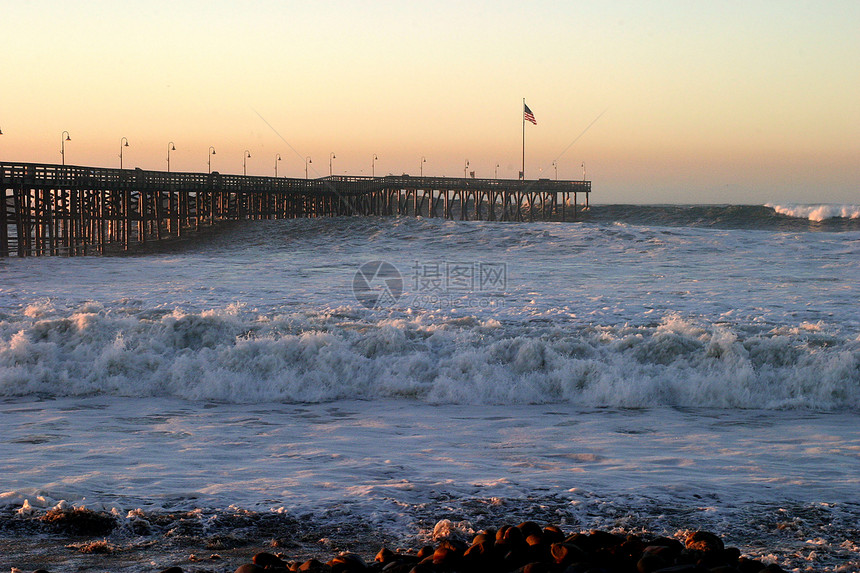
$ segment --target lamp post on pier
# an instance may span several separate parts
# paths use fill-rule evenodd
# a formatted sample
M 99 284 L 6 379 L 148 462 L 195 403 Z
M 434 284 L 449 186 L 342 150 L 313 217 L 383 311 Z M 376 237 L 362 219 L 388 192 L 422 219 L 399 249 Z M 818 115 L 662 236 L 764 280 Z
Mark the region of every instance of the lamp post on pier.
M 310 156 L 307 156 L 306 158 L 305 165 L 305 169 L 306 179 L 308 179 L 309 178 L 308 173 L 308 164 L 312 163 L 312 160 Z
M 172 141 L 168 143 L 167 152 L 167 171 L 170 172 L 170 153 L 171 151 L 175 151 L 175 146 L 173 142 Z
M 334 152 L 331 152 L 330 155 L 330 177 L 333 175 L 332 160 L 337 157 L 336 156 Z
M 211 175 L 212 170 L 211 169 L 211 156 L 216 154 L 215 148 L 212 146 L 209 147 L 208 162 L 208 171 Z
M 375 154 L 374 153 L 372 160 L 372 177 L 376 178 L 375 177 L 375 161 L 378 160 L 378 156 Z
M 555 159 L 552 163 L 553 166 L 555 170 L 555 179 L 557 182 L 558 178 L 558 167 L 557 162 Z
M 281 156 L 278 152 L 276 155 L 274 167 L 275 177 L 276 179 L 278 176 L 278 162 L 282 161 L 281 160 Z
M 467 177 L 467 171 L 470 164 L 469 160 L 467 159 L 465 160 L 464 169 L 464 179 L 468 178 Z
M 250 153 L 247 149 L 244 151 L 243 158 L 243 176 L 247 175 L 246 163 L 246 159 L 251 157 Z
M 498 162 L 495 166 L 494 171 L 494 179 L 497 179 L 497 174 L 499 166 L 500 166 Z
M 61 155 L 62 165 L 65 166 L 65 159 L 64 155 L 65 141 L 70 141 L 70 135 L 68 131 L 63 131 L 61 135 Z
M 420 167 L 420 176 L 423 177 L 423 164 L 426 163 L 426 159 L 423 155 L 421 158 Z
M 120 141 L 120 151 L 119 155 L 120 161 L 120 169 L 124 168 L 123 167 L 123 147 L 129 147 L 129 145 L 128 141 L 126 137 L 122 137 Z

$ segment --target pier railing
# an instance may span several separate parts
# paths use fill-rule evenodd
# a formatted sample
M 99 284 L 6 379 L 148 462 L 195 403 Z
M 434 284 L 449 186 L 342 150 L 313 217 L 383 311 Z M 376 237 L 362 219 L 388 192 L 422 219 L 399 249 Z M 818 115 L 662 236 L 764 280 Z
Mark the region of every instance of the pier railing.
M 169 172 L 27 163 L 0 163 L 0 256 L 17 256 L 103 253 L 112 248 L 182 235 L 199 227 L 229 220 L 363 215 L 368 216 L 409 215 L 446 218 L 509 221 L 542 220 L 576 220 L 581 211 L 588 208 L 590 181 L 526 180 L 396 176 L 371 177 L 353 176 L 331 176 L 313 179 L 283 178 L 206 173 Z

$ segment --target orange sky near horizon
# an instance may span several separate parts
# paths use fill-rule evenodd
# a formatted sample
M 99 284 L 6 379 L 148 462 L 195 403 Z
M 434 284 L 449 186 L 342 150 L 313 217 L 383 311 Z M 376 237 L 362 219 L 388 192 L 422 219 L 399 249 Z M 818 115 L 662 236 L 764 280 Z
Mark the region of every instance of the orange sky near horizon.
M 729 2 L 709 7 L 674 0 L 658 4 L 614 1 L 605 5 L 497 2 L 440 2 L 430 6 L 408 6 L 393 2 L 320 2 L 307 5 L 269 1 L 249 3 L 156 1 L 132 7 L 105 1 L 70 3 L 37 0 L 3 7 L 0 105 L 0 161 L 60 162 L 60 134 L 67 129 L 66 163 L 117 167 L 121 137 L 131 142 L 123 151 L 124 166 L 166 170 L 167 142 L 175 141 L 172 170 L 206 171 L 209 145 L 216 147 L 212 169 L 241 174 L 245 148 L 249 174 L 273 175 L 276 153 L 279 175 L 304 177 L 305 157 L 312 156 L 312 176 L 328 175 L 330 151 L 334 173 L 370 175 L 372 155 L 377 153 L 376 173 L 418 173 L 422 155 L 426 175 L 461 176 L 466 159 L 478 177 L 511 177 L 520 171 L 523 96 L 537 117 L 538 126 L 526 125 L 526 176 L 554 177 L 553 160 L 560 178 L 581 179 L 583 162 L 595 187 L 594 202 L 860 202 L 860 74 L 856 65 L 860 2 Z

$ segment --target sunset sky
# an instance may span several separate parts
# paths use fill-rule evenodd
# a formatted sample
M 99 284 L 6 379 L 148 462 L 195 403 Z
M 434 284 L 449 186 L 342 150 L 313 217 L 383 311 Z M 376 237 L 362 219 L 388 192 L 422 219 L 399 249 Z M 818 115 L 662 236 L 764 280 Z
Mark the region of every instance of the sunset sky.
M 593 2 L 331 2 L 140 1 L 5 1 L 0 18 L 0 160 L 60 163 L 61 132 L 68 130 L 67 164 L 118 167 L 121 138 L 131 143 L 123 151 L 125 167 L 165 170 L 168 142 L 175 142 L 171 170 L 206 172 L 209 146 L 214 146 L 213 170 L 241 174 L 246 148 L 248 174 L 274 175 L 275 155 L 280 153 L 279 175 L 304 177 L 305 157 L 312 157 L 311 176 L 328 175 L 330 153 L 335 174 L 371 175 L 372 155 L 377 154 L 376 174 L 418 174 L 423 155 L 425 176 L 462 176 L 465 161 L 481 177 L 517 177 L 521 161 L 523 97 L 539 122 L 526 125 L 526 176 L 555 178 L 554 159 L 559 178 L 580 179 L 583 162 L 594 185 L 594 203 L 671 203 L 860 202 L 860 5 L 859 1 Z

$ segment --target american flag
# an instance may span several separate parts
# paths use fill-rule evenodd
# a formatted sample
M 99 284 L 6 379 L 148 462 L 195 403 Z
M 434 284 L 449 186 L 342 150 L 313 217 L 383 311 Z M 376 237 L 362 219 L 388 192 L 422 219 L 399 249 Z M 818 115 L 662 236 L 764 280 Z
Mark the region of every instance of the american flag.
M 537 123 L 534 115 L 527 105 L 524 102 L 524 119 L 536 125 L 537 125 Z

